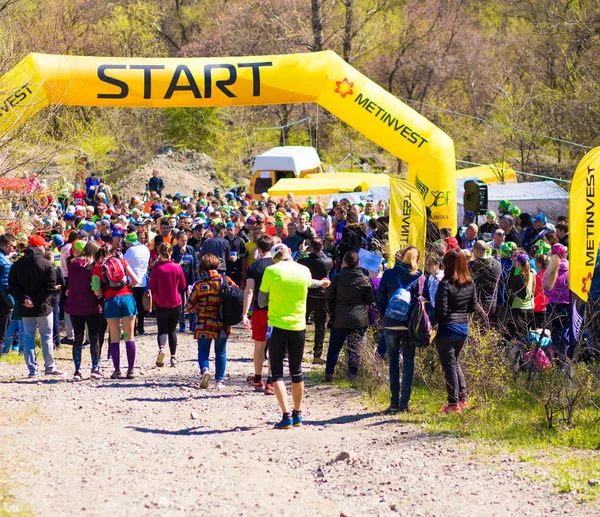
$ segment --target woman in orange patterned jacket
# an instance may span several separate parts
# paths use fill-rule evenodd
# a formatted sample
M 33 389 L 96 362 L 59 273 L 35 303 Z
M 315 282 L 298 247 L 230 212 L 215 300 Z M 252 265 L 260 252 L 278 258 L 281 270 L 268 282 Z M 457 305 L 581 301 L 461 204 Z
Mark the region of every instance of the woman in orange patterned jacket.
M 224 278 L 217 270 L 220 264 L 219 259 L 211 254 L 205 254 L 200 261 L 200 279 L 193 285 L 186 307 L 186 313 L 194 312 L 196 316 L 195 325 L 195 338 L 198 342 L 198 360 L 202 378 L 200 386 L 204 388 L 208 388 L 210 378 L 209 367 L 209 357 L 211 343 L 214 339 L 215 347 L 215 379 L 218 389 L 222 387 L 226 368 L 226 345 L 231 329 L 223 325 L 221 313 L 222 309 L 222 299 L 221 292 Z M 225 277 L 229 285 L 236 285 L 229 277 Z

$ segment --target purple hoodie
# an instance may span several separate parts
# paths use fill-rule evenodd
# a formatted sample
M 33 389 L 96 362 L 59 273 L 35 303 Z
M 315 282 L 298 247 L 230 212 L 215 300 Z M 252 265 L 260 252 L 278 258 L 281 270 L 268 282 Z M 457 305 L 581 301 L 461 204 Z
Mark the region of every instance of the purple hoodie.
M 569 263 L 567 259 L 561 259 L 559 267 L 557 279 L 554 287 L 548 291 L 544 290 L 550 304 L 569 304 L 570 300 L 569 283 Z
M 85 316 L 102 312 L 101 309 L 100 301 L 94 293 L 91 288 L 92 270 L 87 267 L 87 261 L 84 259 L 74 258 L 68 267 L 69 276 L 68 295 L 65 305 L 65 312 L 70 315 L 79 316 Z

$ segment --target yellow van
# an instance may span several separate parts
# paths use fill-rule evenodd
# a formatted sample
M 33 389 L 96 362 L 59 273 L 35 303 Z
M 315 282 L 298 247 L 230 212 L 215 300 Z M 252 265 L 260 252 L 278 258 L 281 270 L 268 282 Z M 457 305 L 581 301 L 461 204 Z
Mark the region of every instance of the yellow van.
M 321 161 L 315 147 L 302 146 L 274 147 L 266 152 L 257 156 L 254 161 L 250 183 L 250 192 L 255 199 L 260 199 L 262 194 L 268 192 L 280 179 L 289 178 L 302 178 L 309 174 L 323 173 Z

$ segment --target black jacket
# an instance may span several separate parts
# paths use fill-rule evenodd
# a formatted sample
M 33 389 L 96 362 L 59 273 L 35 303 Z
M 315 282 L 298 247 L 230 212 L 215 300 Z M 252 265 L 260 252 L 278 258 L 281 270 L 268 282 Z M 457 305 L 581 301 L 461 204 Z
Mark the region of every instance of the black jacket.
M 366 241 L 366 231 L 365 233 L 366 226 L 362 223 L 351 223 L 344 227 L 341 240 L 338 246 L 338 251 L 341 262 L 343 261 L 344 255 L 349 251 L 354 251 L 358 252 L 360 249 L 365 247 Z
M 323 253 L 314 253 L 310 252 L 306 257 L 298 260 L 298 263 L 307 267 L 310 271 L 313 279 L 320 280 L 324 278 L 328 278 L 333 266 L 333 261 Z M 325 288 L 308 289 L 308 298 L 318 298 L 320 299 L 325 297 Z
M 331 284 L 326 291 L 326 302 L 328 307 L 332 308 L 333 312 L 333 318 L 332 327 L 351 329 L 368 327 L 369 323 L 369 306 L 373 303 L 374 299 L 373 289 L 368 277 L 364 275 L 360 269 L 356 268 L 343 268 L 340 272 L 333 280 Z
M 214 254 L 219 260 L 220 264 L 218 270 L 221 274 L 226 272 L 226 262 L 231 250 L 231 247 L 229 242 L 221 236 L 217 235 L 203 243 L 200 252 L 201 257 L 207 254 Z
M 160 195 L 164 188 L 164 183 L 163 178 L 159 176 L 155 178 L 154 176 L 149 179 L 148 183 L 148 187 L 150 191 L 155 191 Z
M 499 261 L 491 258 L 479 258 L 469 263 L 470 272 L 477 289 L 477 297 L 483 311 L 488 315 L 493 314 L 497 308 L 498 288 L 502 271 L 502 267 Z
M 517 229 L 518 228 L 513 227 L 510 232 L 507 233 L 505 237 L 505 242 L 513 242 L 519 247 L 523 246 L 522 239 L 522 237 L 520 233 Z
M 247 258 L 248 254 L 246 244 L 243 238 L 238 235 L 231 239 L 228 237 L 225 238 L 230 245 L 230 251 L 236 252 L 238 256 L 236 262 L 230 262 L 227 257 L 226 262 L 226 268 L 227 274 L 232 280 L 238 284 L 241 282 L 243 260 Z
M 444 325 L 468 323 L 468 314 L 475 311 L 476 301 L 476 290 L 473 281 L 463 286 L 457 286 L 451 283 L 447 279 L 443 279 L 440 283 L 435 298 L 435 313 L 439 323 Z
M 66 283 L 61 270 L 59 266 L 54 265 L 54 267 L 56 278 L 56 285 L 61 287 L 61 290 L 57 290 L 51 297 L 51 301 L 54 306 L 59 300 L 58 296 L 61 291 L 66 285 Z
M 54 264 L 45 259 L 40 248 L 36 247 L 26 249 L 25 255 L 12 266 L 9 275 L 9 290 L 19 305 L 21 318 L 35 317 L 48 315 L 53 311 L 52 297 L 55 293 L 56 277 Z M 33 304 L 33 308 L 28 308 L 23 305 L 26 296 L 30 298 Z

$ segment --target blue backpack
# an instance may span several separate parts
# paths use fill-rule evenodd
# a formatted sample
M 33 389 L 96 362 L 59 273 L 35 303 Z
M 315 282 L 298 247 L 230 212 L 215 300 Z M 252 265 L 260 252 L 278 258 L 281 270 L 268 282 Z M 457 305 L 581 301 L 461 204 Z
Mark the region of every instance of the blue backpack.
M 408 287 L 403 286 L 399 279 L 397 279 L 399 287 L 392 295 L 388 303 L 385 314 L 387 318 L 403 321 L 407 321 L 409 313 L 411 301 L 411 294 Z

